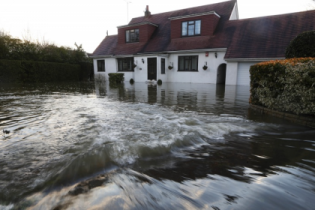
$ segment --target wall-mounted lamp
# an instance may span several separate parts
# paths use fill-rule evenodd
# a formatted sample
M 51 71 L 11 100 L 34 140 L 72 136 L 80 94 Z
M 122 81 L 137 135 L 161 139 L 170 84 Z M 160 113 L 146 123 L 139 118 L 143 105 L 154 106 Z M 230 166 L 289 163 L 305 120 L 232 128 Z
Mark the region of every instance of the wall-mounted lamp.
M 215 58 L 217 58 L 217 52 L 215 52 Z
M 144 61 L 145 62 L 143 58 L 142 57 L 142 62 L 144 65 Z

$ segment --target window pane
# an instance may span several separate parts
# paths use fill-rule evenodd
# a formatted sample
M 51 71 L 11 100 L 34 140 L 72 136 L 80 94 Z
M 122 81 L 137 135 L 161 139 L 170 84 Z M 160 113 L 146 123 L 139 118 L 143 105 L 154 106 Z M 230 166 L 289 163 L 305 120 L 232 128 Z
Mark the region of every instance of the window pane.
M 192 59 L 192 65 L 191 70 L 196 71 L 198 70 L 198 57 L 197 56 L 193 56 Z
M 165 60 L 163 57 L 161 60 L 161 74 L 165 74 Z
M 135 32 L 135 41 L 139 41 L 139 29 L 136 29 Z
M 97 60 L 97 71 L 100 72 L 104 72 L 105 70 L 105 61 L 103 60 Z
M 194 25 L 188 25 L 188 36 L 193 36 L 194 34 Z
M 130 30 L 126 31 L 126 42 L 130 42 L 129 35 L 129 31 Z
M 179 57 L 179 70 L 184 70 L 184 57 Z
M 179 56 L 179 69 L 177 70 L 182 71 L 198 71 L 198 56 Z
M 184 63 L 185 67 L 184 70 L 189 71 L 191 67 L 191 59 L 189 57 L 185 57 L 185 65 Z
M 187 36 L 187 22 L 182 22 L 182 36 Z
M 201 32 L 201 20 L 197 20 L 196 22 L 195 20 L 195 35 L 199 35 Z

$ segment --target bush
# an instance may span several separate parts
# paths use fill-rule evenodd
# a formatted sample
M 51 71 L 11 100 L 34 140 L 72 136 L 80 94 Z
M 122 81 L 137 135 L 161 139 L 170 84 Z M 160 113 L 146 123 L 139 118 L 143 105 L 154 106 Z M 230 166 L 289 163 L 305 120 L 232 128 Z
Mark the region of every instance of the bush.
M 3 82 L 47 82 L 70 81 L 78 81 L 80 77 L 80 66 L 78 65 L 57 63 L 44 62 L 24 61 L 0 60 L 0 81 Z
M 122 83 L 124 80 L 124 73 L 110 73 L 108 74 L 109 76 L 109 82 L 113 84 Z
M 257 64 L 250 68 L 251 86 L 250 104 L 261 105 L 274 110 L 290 112 L 297 114 L 308 114 L 315 115 L 315 58 L 296 58 L 294 59 L 290 59 L 278 61 L 270 61 Z
M 8 60 L 0 60 L 0 83 L 10 83 L 21 82 L 20 80 L 20 76 L 19 76 L 21 69 L 21 63 L 20 61 Z
M 286 58 L 291 58 L 310 57 L 315 57 L 315 31 L 308 31 L 300 34 L 290 42 L 290 43 L 286 50 L 285 55 Z
M 134 80 L 131 78 L 130 80 L 130 84 L 134 84 Z
M 162 80 L 160 78 L 157 82 L 158 85 L 162 85 Z

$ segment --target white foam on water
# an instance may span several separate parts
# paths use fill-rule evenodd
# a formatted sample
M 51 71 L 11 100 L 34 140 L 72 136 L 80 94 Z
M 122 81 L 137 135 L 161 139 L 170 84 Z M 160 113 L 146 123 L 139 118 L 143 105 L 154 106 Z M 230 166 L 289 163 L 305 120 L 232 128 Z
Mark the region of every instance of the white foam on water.
M 4 205 L 0 205 L 0 210 L 10 210 L 15 206 L 12 204 L 5 206 Z
M 136 104 L 114 102 L 108 105 L 103 109 L 110 109 L 111 113 L 110 117 L 100 114 L 98 118 L 103 119 L 102 123 L 98 125 L 102 127 L 100 133 L 94 142 L 94 146 L 106 143 L 109 148 L 109 155 L 112 160 L 119 164 L 129 164 L 133 163 L 139 158 L 160 155 L 171 153 L 173 149 L 191 146 L 196 147 L 217 142 L 225 142 L 224 136 L 232 132 L 253 132 L 258 125 L 250 122 L 242 117 L 226 115 L 221 116 L 213 115 L 200 115 L 196 112 L 184 112 L 180 113 L 157 105 L 150 105 L 142 103 Z

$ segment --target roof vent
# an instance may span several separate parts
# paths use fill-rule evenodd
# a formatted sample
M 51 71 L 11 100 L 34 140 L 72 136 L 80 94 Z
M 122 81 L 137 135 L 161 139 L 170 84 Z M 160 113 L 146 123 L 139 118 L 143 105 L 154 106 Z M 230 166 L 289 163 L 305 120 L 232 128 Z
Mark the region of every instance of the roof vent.
M 151 16 L 151 12 L 149 11 L 149 7 L 147 4 L 145 12 L 145 17 L 147 17 L 147 18 Z

